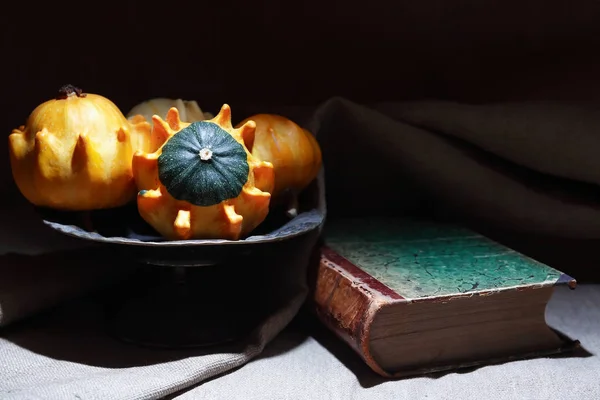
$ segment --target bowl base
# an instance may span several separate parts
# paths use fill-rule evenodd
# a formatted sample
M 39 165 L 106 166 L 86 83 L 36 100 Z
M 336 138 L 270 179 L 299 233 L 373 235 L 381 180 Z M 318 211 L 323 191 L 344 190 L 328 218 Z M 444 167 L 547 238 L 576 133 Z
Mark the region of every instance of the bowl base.
M 214 275 L 228 271 L 227 265 L 213 264 L 198 268 L 151 266 L 157 271 L 158 284 L 147 286 L 147 290 L 131 295 L 112 307 L 109 313 L 109 330 L 113 336 L 127 343 L 148 347 L 173 349 L 180 348 L 215 346 L 234 341 L 248 334 L 253 327 L 251 313 L 233 297 L 227 297 L 227 289 L 215 283 L 224 279 Z M 224 288 L 225 292 L 219 293 L 219 288 Z

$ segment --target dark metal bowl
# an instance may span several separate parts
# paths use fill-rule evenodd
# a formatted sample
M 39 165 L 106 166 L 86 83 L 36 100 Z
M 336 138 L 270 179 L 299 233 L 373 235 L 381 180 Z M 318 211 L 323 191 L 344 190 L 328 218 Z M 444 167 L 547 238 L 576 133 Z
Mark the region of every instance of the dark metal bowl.
M 253 262 L 246 256 L 266 254 L 288 244 L 294 239 L 318 229 L 324 223 L 325 205 L 322 175 L 300 195 L 297 217 L 288 218 L 283 207 L 272 207 L 266 220 L 248 237 L 241 240 L 194 240 L 166 241 L 141 218 L 135 205 L 115 209 L 86 212 L 67 212 L 38 208 L 38 212 L 47 226 L 61 233 L 95 244 L 108 247 L 120 264 L 127 258 L 135 263 L 149 264 L 160 267 L 144 266 L 127 289 L 133 292 L 118 300 L 109 310 L 110 329 L 116 336 L 129 342 L 156 347 L 170 347 L 206 346 L 233 340 L 251 329 L 259 319 L 250 312 L 264 309 L 264 305 L 256 305 L 250 301 L 262 293 L 275 292 L 280 283 L 251 295 L 241 290 L 237 293 L 233 290 L 228 301 L 213 301 L 223 295 L 221 286 L 213 282 L 226 282 L 229 288 L 235 283 L 227 279 L 237 276 L 238 286 L 243 286 L 262 271 L 241 273 L 249 266 L 260 269 L 261 262 Z M 158 285 L 145 286 L 150 275 L 158 275 Z M 130 288 L 144 286 L 139 294 Z
M 118 208 L 85 212 L 68 212 L 42 208 L 36 208 L 44 223 L 52 229 L 69 236 L 93 243 L 109 245 L 122 256 L 132 257 L 136 260 L 145 263 L 170 266 L 199 266 L 223 262 L 230 258 L 249 254 L 275 242 L 284 241 L 310 232 L 322 225 L 325 217 L 325 202 L 321 176 L 300 194 L 298 215 L 293 218 L 287 217 L 283 206 L 273 206 L 266 219 L 250 236 L 240 240 L 182 240 L 170 241 L 163 238 L 140 217 L 135 204 Z

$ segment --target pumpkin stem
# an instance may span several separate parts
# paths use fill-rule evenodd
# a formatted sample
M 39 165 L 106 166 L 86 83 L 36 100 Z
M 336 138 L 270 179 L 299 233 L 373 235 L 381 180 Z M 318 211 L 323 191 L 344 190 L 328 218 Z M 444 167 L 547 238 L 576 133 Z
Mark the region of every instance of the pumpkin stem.
M 70 84 L 69 84 L 62 86 L 59 90 L 56 99 L 65 99 L 69 97 L 70 96 L 76 95 L 78 97 L 86 97 L 86 95 L 81 89 Z
M 207 148 L 204 148 L 199 151 L 199 155 L 201 159 L 201 160 L 206 161 L 210 160 L 212 158 L 212 154 L 213 154 L 211 150 Z

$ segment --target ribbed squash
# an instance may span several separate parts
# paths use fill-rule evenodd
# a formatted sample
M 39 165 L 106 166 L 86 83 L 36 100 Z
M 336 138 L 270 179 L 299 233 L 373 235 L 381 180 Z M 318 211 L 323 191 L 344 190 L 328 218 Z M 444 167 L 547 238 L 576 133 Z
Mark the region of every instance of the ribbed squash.
M 115 104 L 105 97 L 95 94 L 85 93 L 70 84 L 60 89 L 57 97 L 41 104 L 34 109 L 23 126 L 13 130 L 8 139 L 10 160 L 13 177 L 17 186 L 26 199 L 35 205 L 64 210 L 90 210 L 117 207 L 135 199 L 136 189 L 132 174 L 131 161 L 133 152 L 147 146 L 149 138 L 128 121 Z
M 250 153 L 244 144 L 244 138 L 249 139 L 254 135 L 255 123 L 250 121 L 236 129 L 231 126 L 231 109 L 225 104 L 213 119 L 188 123 L 181 121 L 177 108 L 170 108 L 165 121 L 157 115 L 153 115 L 153 137 L 161 144 L 155 152 L 149 153 L 141 151 L 133 156 L 133 172 L 139 191 L 137 201 L 140 215 L 164 237 L 171 240 L 202 239 L 211 238 L 237 240 L 247 235 L 267 217 L 274 180 L 273 167 L 271 163 L 259 160 Z
M 135 118 L 140 115 L 148 121 L 152 120 L 153 115 L 157 115 L 164 119 L 170 108 L 174 107 L 178 109 L 181 121 L 186 122 L 192 122 L 206 120 L 214 117 L 215 116 L 207 112 L 203 112 L 196 101 L 190 100 L 163 98 L 153 98 L 138 104 L 131 109 L 127 115 L 128 118 Z
M 251 120 L 256 123 L 256 131 L 254 137 L 249 137 L 246 141 L 246 145 L 254 156 L 261 160 L 267 161 L 273 164 L 275 176 L 274 189 L 272 193 L 274 200 L 281 198 L 286 191 L 290 191 L 296 194 L 304 189 L 311 182 L 315 179 L 321 167 L 322 161 L 322 155 L 320 147 L 313 135 L 292 121 L 282 116 L 273 114 L 257 114 L 245 119 L 237 125 L 239 127 Z
M 202 111 L 196 101 L 191 101 L 179 99 L 161 98 L 152 98 L 136 105 L 131 109 L 127 115 L 128 119 L 137 132 L 142 136 L 148 138 L 148 142 L 143 149 L 148 152 L 154 152 L 163 144 L 159 139 L 155 138 L 151 135 L 152 127 L 152 116 L 157 115 L 164 120 L 170 108 L 175 107 L 179 113 L 180 120 L 188 123 L 210 119 L 215 117 L 211 113 Z

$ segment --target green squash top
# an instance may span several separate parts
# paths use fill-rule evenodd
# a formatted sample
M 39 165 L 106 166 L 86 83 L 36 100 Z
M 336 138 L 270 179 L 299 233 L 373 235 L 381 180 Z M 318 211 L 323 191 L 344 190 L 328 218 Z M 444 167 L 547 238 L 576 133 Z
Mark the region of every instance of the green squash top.
M 241 192 L 248 179 L 249 167 L 245 148 L 226 131 L 214 122 L 197 121 L 176 133 L 164 144 L 161 154 L 158 159 L 158 175 L 161 182 L 172 197 L 178 200 L 186 201 L 197 206 L 210 206 L 238 196 Z

